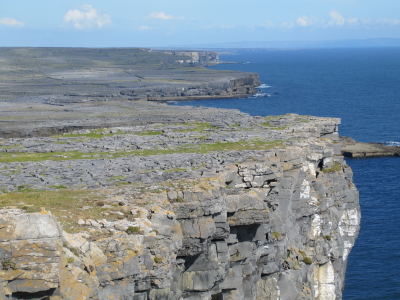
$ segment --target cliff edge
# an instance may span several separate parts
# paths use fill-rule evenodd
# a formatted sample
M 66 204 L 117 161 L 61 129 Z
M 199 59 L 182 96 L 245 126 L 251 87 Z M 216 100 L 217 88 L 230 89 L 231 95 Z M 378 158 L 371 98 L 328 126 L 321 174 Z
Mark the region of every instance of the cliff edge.
M 341 299 L 348 256 L 359 231 L 360 211 L 357 191 L 352 181 L 352 171 L 341 156 L 338 132 L 339 119 L 298 116 L 291 114 L 273 117 L 254 117 L 235 111 L 202 108 L 186 122 L 158 122 L 95 130 L 81 129 L 57 136 L 2 139 L 0 157 L 0 199 L 3 207 L 0 211 L 0 294 L 3 299 L 127 299 L 136 300 L 193 299 L 255 300 L 268 299 Z M 197 109 L 188 107 L 186 111 L 190 114 Z M 208 111 L 214 120 L 207 121 Z

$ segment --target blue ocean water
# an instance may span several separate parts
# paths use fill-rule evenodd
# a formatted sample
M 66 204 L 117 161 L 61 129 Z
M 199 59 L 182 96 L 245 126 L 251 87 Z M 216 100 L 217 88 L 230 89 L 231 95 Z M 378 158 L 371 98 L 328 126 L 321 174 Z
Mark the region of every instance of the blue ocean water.
M 220 60 L 225 61 L 237 62 L 237 64 L 221 64 L 212 68 L 222 70 L 235 70 L 259 73 L 262 85 L 257 96 L 245 99 L 205 100 L 174 103 L 172 105 L 187 105 L 226 108 L 235 108 L 252 115 L 279 115 L 289 113 L 320 116 L 340 117 L 342 121 L 339 131 L 341 135 L 349 136 L 359 141 L 390 143 L 400 146 L 400 48 L 363 48 L 355 49 L 270 50 L 239 51 L 236 55 L 221 55 Z M 352 160 L 347 161 L 354 171 L 354 180 L 360 192 L 360 203 L 362 211 L 361 232 L 350 255 L 346 275 L 346 284 L 343 294 L 343 300 L 368 299 L 400 299 L 400 200 L 400 158 L 374 158 L 376 159 Z

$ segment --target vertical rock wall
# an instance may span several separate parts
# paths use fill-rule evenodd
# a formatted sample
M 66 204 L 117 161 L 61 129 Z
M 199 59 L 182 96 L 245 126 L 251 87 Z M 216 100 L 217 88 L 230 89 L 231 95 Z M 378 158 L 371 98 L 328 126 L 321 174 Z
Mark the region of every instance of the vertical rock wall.
M 161 193 L 146 196 L 152 204 L 148 208 L 138 207 L 132 211 L 137 217 L 135 221 L 142 231 L 129 235 L 129 223 L 88 220 L 82 222 L 93 227 L 113 228 L 111 237 L 93 238 L 88 233 L 70 234 L 61 231 L 54 217 L 45 213 L 26 214 L 19 210 L 1 210 L 1 229 L 0 252 L 2 263 L 0 291 L 5 299 L 123 299 L 138 300 L 191 299 L 257 300 L 266 299 L 316 299 L 320 300 L 341 299 L 348 255 L 358 234 L 360 217 L 357 191 L 352 181 L 352 172 L 343 159 L 335 142 L 326 138 L 336 136 L 336 124 L 320 125 L 314 136 L 281 149 L 254 151 L 254 156 L 247 155 L 245 160 L 205 173 L 190 187 L 178 190 L 168 189 Z

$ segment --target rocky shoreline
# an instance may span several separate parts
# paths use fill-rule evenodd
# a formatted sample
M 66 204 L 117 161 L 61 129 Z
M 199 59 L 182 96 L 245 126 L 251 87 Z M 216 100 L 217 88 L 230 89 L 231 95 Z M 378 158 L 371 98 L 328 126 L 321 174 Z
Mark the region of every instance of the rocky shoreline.
M 358 142 L 348 137 L 341 137 L 341 141 L 343 144 L 341 153 L 344 157 L 351 158 L 366 158 L 389 157 L 400 157 L 400 147 L 394 146 L 389 146 L 377 143 L 370 143 Z

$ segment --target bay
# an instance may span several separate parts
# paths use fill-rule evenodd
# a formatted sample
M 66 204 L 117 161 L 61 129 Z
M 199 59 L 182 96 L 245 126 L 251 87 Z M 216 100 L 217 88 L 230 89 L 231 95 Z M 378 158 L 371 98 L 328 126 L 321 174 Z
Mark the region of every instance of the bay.
M 360 48 L 356 49 L 263 50 L 236 51 L 236 55 L 221 55 L 220 60 L 235 62 L 237 64 L 221 64 L 212 68 L 220 70 L 234 70 L 259 73 L 261 84 L 258 95 L 244 99 L 204 100 L 172 103 L 172 105 L 187 105 L 223 108 L 234 108 L 253 115 L 279 115 L 289 113 L 342 118 L 339 134 L 365 142 L 379 142 L 400 145 L 400 48 Z M 362 213 L 361 229 L 359 237 L 349 257 L 343 300 L 367 299 L 400 299 L 400 258 L 399 253 L 400 239 L 400 182 L 399 178 L 400 158 L 377 158 L 373 159 L 347 161 L 353 170 L 355 183 L 360 192 L 360 202 Z

